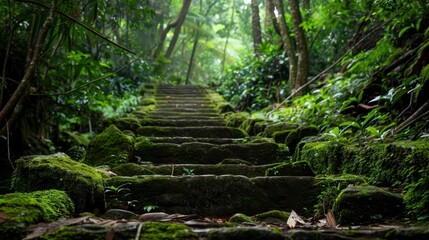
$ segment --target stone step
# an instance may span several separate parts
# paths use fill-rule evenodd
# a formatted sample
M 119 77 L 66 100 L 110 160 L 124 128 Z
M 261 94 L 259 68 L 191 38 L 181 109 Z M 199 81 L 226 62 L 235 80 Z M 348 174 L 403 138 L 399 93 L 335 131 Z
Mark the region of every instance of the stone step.
M 242 143 L 244 139 L 245 138 L 202 138 L 182 137 L 147 137 L 148 140 L 154 143 L 171 143 L 180 144 L 190 142 L 195 142 L 208 143 L 222 145 L 220 144 L 225 144 Z
M 177 120 L 213 120 L 224 121 L 224 119 L 219 116 L 200 116 L 202 115 L 196 116 L 182 116 L 172 115 L 166 116 L 158 115 L 156 116 L 151 116 L 147 119 L 160 120 L 170 120 L 168 119 Z
M 239 129 L 235 128 L 220 126 L 208 126 L 186 127 L 166 127 L 146 126 L 137 129 L 137 134 L 141 136 L 162 137 L 175 137 L 173 136 L 182 137 L 209 138 L 241 138 L 246 137 L 247 134 L 243 131 Z
M 288 211 L 294 210 L 298 212 L 302 212 L 313 207 L 317 199 L 317 192 L 316 181 L 313 177 L 297 176 L 275 177 L 261 177 L 249 178 L 244 176 L 232 175 L 224 175 L 218 176 L 212 175 L 190 176 L 164 176 L 156 175 L 154 176 L 114 177 L 106 180 L 108 186 L 113 186 L 118 187 L 125 184 L 132 194 L 131 198 L 138 201 L 135 209 L 142 209 L 148 205 L 157 205 L 157 211 L 161 211 L 169 213 L 196 214 L 207 216 L 225 216 L 232 215 L 238 212 L 250 215 L 263 212 L 274 209 Z
M 219 117 L 219 114 L 214 112 L 187 112 L 173 111 L 169 111 L 155 110 L 154 112 L 150 112 L 149 117 L 154 117 L 171 116 L 171 115 L 175 116 L 194 117 L 206 116 L 209 117 Z
M 179 100 L 184 102 L 191 101 L 202 101 L 206 100 L 209 101 L 209 99 L 207 97 L 203 96 L 191 96 L 173 95 L 167 95 L 163 96 L 155 96 L 155 100 Z
M 187 164 L 216 164 L 220 163 L 226 159 L 244 160 L 246 163 L 255 165 L 258 164 L 270 164 L 286 160 L 288 153 L 287 148 L 282 145 L 279 145 L 275 143 L 257 143 L 235 144 L 224 144 L 220 145 L 208 143 L 196 142 L 189 142 L 180 144 L 168 143 L 156 143 L 150 142 L 146 139 L 136 139 L 136 148 L 133 155 L 137 157 L 144 162 L 151 162 L 157 164 Z
M 172 105 L 179 104 L 197 104 L 202 105 L 200 104 L 207 105 L 214 104 L 209 100 L 208 99 L 198 100 L 192 99 L 194 100 L 187 100 L 187 101 L 172 99 L 159 99 L 157 100 L 156 101 L 157 105 L 170 104 L 174 104 Z
M 144 119 L 139 123 L 143 126 L 176 126 L 180 127 L 193 126 L 224 126 L 225 124 L 226 123 L 222 120 L 214 119 L 213 120 L 209 119 L 177 119 L 179 120 L 173 119 Z
M 154 112 L 154 113 L 159 112 L 171 112 L 188 113 L 211 113 L 219 115 L 215 109 L 211 108 L 163 108 L 157 107 Z
M 157 105 L 157 108 L 212 108 L 216 107 L 212 104 L 206 104 L 190 103 L 184 102 L 186 103 L 180 103 L 174 104 L 166 102 L 162 103 L 158 103 Z
M 195 175 L 205 175 L 209 174 L 214 175 L 241 175 L 249 177 L 265 176 L 269 174 L 272 170 L 279 166 L 279 164 L 275 164 L 255 165 L 251 166 L 242 164 L 219 164 L 215 165 L 195 164 L 172 164 L 154 165 L 130 163 L 124 163 L 112 169 L 112 171 L 120 176 L 154 175 L 168 175 L 172 176 Z M 308 165 L 289 163 L 290 167 L 286 170 L 275 176 L 315 176 Z

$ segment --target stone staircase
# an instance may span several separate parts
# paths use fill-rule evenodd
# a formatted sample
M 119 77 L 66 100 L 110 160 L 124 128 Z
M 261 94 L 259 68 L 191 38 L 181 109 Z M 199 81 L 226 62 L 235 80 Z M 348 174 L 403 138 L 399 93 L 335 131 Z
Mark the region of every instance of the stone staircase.
M 155 96 L 156 106 L 142 121 L 142 126 L 136 130 L 136 148 L 133 156 L 139 159 L 140 164 L 126 164 L 113 170 L 120 175 L 109 180 L 108 184 L 115 186 L 126 184 L 140 205 L 136 209 L 143 209 L 145 205 L 157 205 L 157 210 L 169 213 L 194 214 L 205 216 L 230 216 L 236 213 L 255 214 L 271 210 L 298 211 L 302 212 L 312 207 L 317 193 L 314 188 L 315 183 L 312 173 L 301 176 L 278 176 L 265 176 L 266 170 L 273 167 L 286 160 L 287 150 L 284 146 L 271 142 L 251 143 L 246 133 L 240 129 L 225 126 L 224 118 L 215 108 L 215 104 L 207 96 L 207 91 L 202 87 L 186 85 L 178 86 L 163 85 L 156 88 Z

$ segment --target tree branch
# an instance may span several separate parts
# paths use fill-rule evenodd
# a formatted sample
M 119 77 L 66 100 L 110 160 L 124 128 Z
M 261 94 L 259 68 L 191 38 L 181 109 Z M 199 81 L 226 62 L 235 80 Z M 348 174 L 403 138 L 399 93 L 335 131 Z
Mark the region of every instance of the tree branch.
M 55 12 L 78 24 L 79 25 L 97 36 L 102 39 L 119 48 L 133 54 L 137 54 L 136 52 L 125 47 L 120 44 L 116 43 L 111 40 L 106 36 L 98 32 L 97 31 L 86 24 L 75 18 L 56 9 L 55 8 Z M 42 3 L 31 0 L 14 0 L 16 1 L 25 3 L 29 3 L 33 4 L 49 9 L 49 7 Z

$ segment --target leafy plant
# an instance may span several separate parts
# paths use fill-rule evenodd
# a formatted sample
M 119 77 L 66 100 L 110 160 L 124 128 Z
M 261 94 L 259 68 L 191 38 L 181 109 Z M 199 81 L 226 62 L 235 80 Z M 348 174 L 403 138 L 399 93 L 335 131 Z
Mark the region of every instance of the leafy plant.
M 127 183 L 117 186 L 109 186 L 105 187 L 105 191 L 106 201 L 108 204 L 107 208 L 117 208 L 124 209 L 135 208 L 137 203 L 140 201 L 136 200 L 133 200 L 132 197 L 131 189 L 127 187 L 127 186 L 131 185 Z
M 183 175 L 194 175 L 194 173 L 195 169 L 189 168 L 185 168 L 184 166 L 183 171 L 184 171 Z

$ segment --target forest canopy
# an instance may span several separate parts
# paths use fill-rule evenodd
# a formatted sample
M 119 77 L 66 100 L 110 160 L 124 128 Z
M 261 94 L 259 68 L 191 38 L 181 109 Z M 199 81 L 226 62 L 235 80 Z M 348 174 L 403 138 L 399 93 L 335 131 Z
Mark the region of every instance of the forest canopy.
M 89 137 L 101 127 L 104 120 L 132 111 L 139 103 L 143 87 L 148 83 L 199 84 L 211 86 L 218 91 L 239 110 L 250 112 L 253 117 L 313 126 L 335 139 L 367 137 L 380 140 L 391 138 L 412 138 L 427 137 L 427 118 L 429 111 L 428 85 L 429 71 L 429 3 L 425 0 L 398 1 L 386 0 L 192 0 L 147 0 L 131 1 L 65 0 L 3 0 L 0 4 L 0 93 L 0 152 L 15 155 L 64 151 L 76 144 L 87 144 Z

